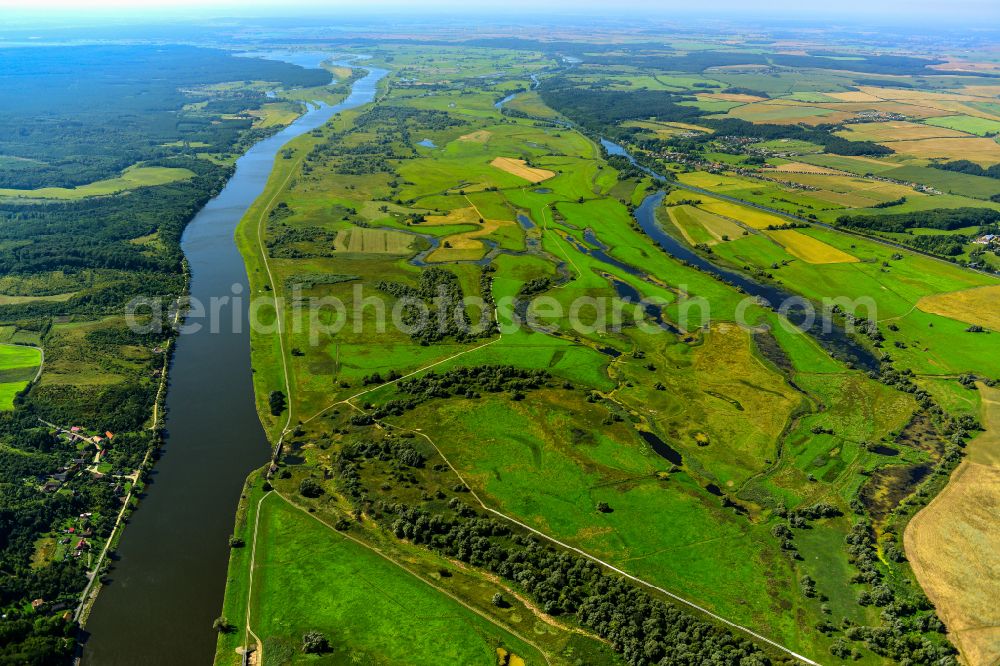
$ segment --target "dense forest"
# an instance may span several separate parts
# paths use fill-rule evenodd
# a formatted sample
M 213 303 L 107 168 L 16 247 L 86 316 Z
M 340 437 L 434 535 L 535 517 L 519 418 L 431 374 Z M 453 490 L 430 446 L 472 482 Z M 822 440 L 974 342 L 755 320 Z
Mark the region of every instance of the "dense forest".
M 211 98 L 198 90 L 203 86 L 231 81 L 272 81 L 292 88 L 328 84 L 332 77 L 324 70 L 309 70 L 278 61 L 235 57 L 223 51 L 185 46 L 161 46 L 154 48 L 127 46 L 83 46 L 74 48 L 70 58 L 66 47 L 0 48 L 0 83 L 5 93 L 0 99 L 0 155 L 4 156 L 0 170 L 0 188 L 29 189 L 52 186 L 74 186 L 110 177 L 136 162 L 168 156 L 174 152 L 164 144 L 182 141 L 206 143 L 217 150 L 228 149 L 249 125 L 249 120 L 218 121 L 217 115 L 258 107 L 264 100 L 264 93 L 235 93 L 226 100 L 211 99 L 213 106 L 195 107 Z
M 17 297 L 0 307 L 0 327 L 46 349 L 43 378 L 16 397 L 14 411 L 0 412 L 0 612 L 0 663 L 63 664 L 73 652 L 77 627 L 71 616 L 85 583 L 85 557 L 47 556 L 43 544 L 62 542 L 71 524 L 87 531 L 97 542 L 109 536 L 124 499 L 122 476 L 138 469 L 140 485 L 150 466 L 142 463 L 160 436 L 148 427 L 165 357 L 158 351 L 172 335 L 162 327 L 138 334 L 124 325 L 123 306 L 135 296 L 177 298 L 185 288 L 180 235 L 199 208 L 223 187 L 233 168 L 224 161 L 194 156 L 190 144 L 225 157 L 276 130 L 257 130 L 243 112 L 259 107 L 267 97 L 240 85 L 248 81 L 269 81 L 282 88 L 329 84 L 331 74 L 279 62 L 237 57 L 223 51 L 182 46 L 105 46 L 0 49 L 0 76 L 5 92 L 0 104 L 0 188 L 74 186 L 114 176 L 131 165 L 187 169 L 190 178 L 113 195 L 61 200 L 0 198 L 0 272 L 3 294 Z M 78 424 L 93 432 L 115 434 L 101 462 L 107 473 L 90 470 L 96 450 L 56 434 L 45 422 L 63 426 Z M 231 91 L 207 94 L 205 86 L 236 81 Z M 48 381 L 49 368 L 58 369 L 66 379 Z
M 808 127 L 796 125 L 758 124 L 735 118 L 706 118 L 712 113 L 681 103 L 695 99 L 691 95 L 652 90 L 606 90 L 599 84 L 576 84 L 566 77 L 553 77 L 540 86 L 539 91 L 546 104 L 590 131 L 613 136 L 629 132 L 628 128 L 615 127 L 621 121 L 634 119 L 655 118 L 661 121 L 682 122 L 694 122 L 713 129 L 714 133 L 683 140 L 690 145 L 704 144 L 720 136 L 748 138 L 760 141 L 787 139 L 806 141 L 821 145 L 826 152 L 839 155 L 886 155 L 894 152 L 891 148 L 869 141 L 853 141 L 834 135 L 835 125 Z
M 952 230 L 995 223 L 1000 219 L 1000 212 L 992 209 L 964 207 L 952 209 L 936 209 L 904 213 L 876 215 L 852 215 L 842 216 L 837 219 L 838 225 L 852 228 L 895 233 L 904 233 L 913 228 L 922 228 L 942 230 Z

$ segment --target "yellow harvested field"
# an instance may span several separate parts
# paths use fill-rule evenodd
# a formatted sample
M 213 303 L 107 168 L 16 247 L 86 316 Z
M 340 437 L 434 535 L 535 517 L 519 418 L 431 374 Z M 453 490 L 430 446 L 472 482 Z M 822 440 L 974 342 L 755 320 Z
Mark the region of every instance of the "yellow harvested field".
M 941 101 L 926 104 L 926 106 L 932 106 L 944 112 L 944 115 L 965 115 L 992 120 L 1000 120 L 1000 115 L 986 111 L 961 101 Z
M 851 118 L 854 114 L 835 109 L 836 104 L 825 105 L 821 104 L 808 104 L 786 99 L 780 99 L 742 105 L 731 109 L 727 115 L 751 122 L 773 124 L 810 124 L 839 123 Z
M 339 80 L 344 80 L 350 78 L 353 72 L 352 68 L 343 66 L 333 66 L 326 68 Z
M 732 221 L 691 205 L 680 205 L 668 207 L 668 214 L 674 224 L 691 245 L 695 245 L 703 239 L 711 246 L 723 241 L 724 237 L 734 240 L 742 236 L 744 228 Z M 700 227 L 707 233 L 711 240 L 703 234 L 698 233 L 694 226 Z
M 987 430 L 968 444 L 966 458 L 956 470 L 944 490 L 909 522 L 904 534 L 904 548 L 916 577 L 949 630 L 949 636 L 969 666 L 990 666 L 1000 661 L 1000 606 L 995 602 L 1000 596 L 1000 531 L 996 527 L 996 518 L 1000 501 L 1000 390 L 979 383 L 983 409 L 982 422 Z
M 426 215 L 424 219 L 423 225 L 435 226 L 461 224 L 478 223 L 479 219 L 479 215 L 474 207 L 470 206 L 469 207 L 454 209 L 445 214 L 435 215 Z
M 766 98 L 747 94 L 725 93 L 708 93 L 698 95 L 698 98 L 702 98 L 715 100 L 744 103 L 749 103 L 762 101 L 768 98 Z
M 925 296 L 918 301 L 917 308 L 928 313 L 936 314 L 970 324 L 975 324 L 1000 332 L 1000 310 L 997 306 L 1000 301 L 1000 284 L 940 294 Z
M 835 93 L 829 92 L 823 94 L 843 102 L 875 102 L 880 101 L 883 99 L 870 93 L 858 91 L 848 91 Z
M 662 121 L 662 124 L 670 127 L 674 127 L 679 129 L 693 131 L 708 133 L 714 131 L 706 127 L 688 123 L 668 121 Z
M 975 96 L 949 93 L 932 92 L 909 88 L 905 89 L 864 86 L 859 86 L 860 90 L 871 95 L 890 100 L 900 100 L 921 102 L 944 101 L 983 101 Z
M 867 179 L 851 174 L 829 174 L 785 173 L 771 172 L 777 180 L 794 183 L 818 189 L 809 192 L 812 197 L 851 208 L 865 208 L 886 201 L 890 201 L 904 196 L 910 199 L 920 198 L 927 195 L 915 192 L 906 186 Z
M 335 250 L 341 252 L 377 254 L 409 254 L 414 240 L 413 236 L 405 233 L 388 230 L 361 228 L 357 227 L 338 232 L 334 242 Z
M 538 183 L 554 176 L 554 172 L 549 170 L 538 168 L 528 166 L 524 160 L 504 157 L 496 157 L 490 164 L 495 167 L 533 183 Z
M 755 229 L 764 229 L 771 225 L 778 226 L 786 224 L 788 220 L 766 212 L 724 201 L 712 200 L 702 204 L 698 207 L 718 215 L 737 221 Z
M 889 142 L 888 146 L 898 153 L 919 158 L 942 158 L 952 160 L 966 159 L 984 166 L 1000 163 L 1000 144 L 989 138 L 943 138 L 908 141 Z
M 813 174 L 847 176 L 851 174 L 826 167 L 798 162 L 789 162 L 768 170 L 779 172 Z
M 929 66 L 930 69 L 935 69 L 945 71 L 953 71 L 976 72 L 980 73 L 985 72 L 1000 72 L 1000 65 L 995 62 L 977 62 L 953 59 L 949 59 L 945 62 Z
M 966 86 L 961 89 L 967 94 L 987 98 L 986 101 L 994 101 L 992 98 L 1000 97 L 1000 85 L 974 85 L 970 86 Z
M 655 134 L 660 137 L 667 137 L 676 135 L 687 130 L 682 130 L 678 128 L 667 125 L 666 123 L 654 121 L 627 121 L 622 123 L 622 127 L 634 127 L 646 130 Z
M 464 141 L 478 143 L 486 143 L 492 135 L 492 132 L 485 130 L 478 130 L 471 133 L 463 135 L 458 138 L 459 141 Z
M 850 263 L 859 262 L 857 258 L 822 241 L 795 230 L 776 230 L 766 232 L 768 236 L 780 244 L 792 255 L 808 263 L 813 264 Z
M 956 130 L 917 123 L 901 121 L 889 121 L 891 122 L 868 123 L 859 123 L 847 125 L 845 131 L 836 133 L 850 140 L 883 142 L 934 138 L 967 138 L 971 135 Z
M 865 111 L 879 111 L 885 113 L 897 113 L 916 118 L 924 118 L 942 115 L 940 109 L 915 103 L 894 101 L 884 101 L 882 102 L 841 102 L 821 103 L 824 107 L 852 114 Z
M 486 246 L 480 239 L 503 227 L 512 226 L 516 224 L 510 221 L 489 219 L 481 225 L 476 224 L 479 228 L 466 232 L 450 235 L 443 238 L 440 246 L 428 255 L 427 262 L 438 262 L 462 260 L 478 260 L 486 254 Z

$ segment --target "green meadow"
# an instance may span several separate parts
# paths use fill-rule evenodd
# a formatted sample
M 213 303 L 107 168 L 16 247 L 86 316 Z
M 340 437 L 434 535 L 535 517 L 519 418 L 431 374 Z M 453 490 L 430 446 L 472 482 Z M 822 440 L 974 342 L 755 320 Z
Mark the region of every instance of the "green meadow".
M 337 455 L 346 446 L 404 432 L 421 445 L 430 469 L 412 473 L 397 467 L 368 489 L 371 513 L 356 517 L 350 533 L 400 563 L 427 563 L 428 549 L 394 541 L 374 502 L 434 503 L 469 486 L 486 507 L 722 615 L 823 663 L 850 623 L 888 627 L 878 608 L 857 603 L 872 586 L 860 580 L 844 539 L 862 518 L 858 494 L 883 468 L 936 463 L 935 453 L 915 447 L 892 449 L 924 405 L 911 391 L 834 359 L 819 343 L 737 289 L 668 255 L 637 227 L 632 211 L 655 187 L 644 174 L 603 156 L 592 136 L 551 120 L 559 116 L 534 90 L 518 94 L 504 115 L 494 104 L 538 75 L 553 75 L 537 52 L 396 45 L 372 49 L 373 61 L 395 70 L 378 103 L 341 115 L 285 148 L 263 193 L 237 230 L 253 293 L 264 298 L 264 322 L 283 320 L 283 335 L 254 332 L 251 351 L 258 411 L 269 434 L 288 448 L 274 481 L 298 504 L 297 481 L 321 474 L 326 494 L 302 511 L 271 495 L 262 504 L 251 618 L 268 660 L 297 661 L 296 642 L 313 627 L 329 632 L 338 657 L 389 663 L 489 663 L 501 642 L 532 664 L 533 648 L 441 595 L 426 583 L 324 525 L 346 507 Z M 968 324 L 920 309 L 926 297 L 997 284 L 996 279 L 944 261 L 813 224 L 783 237 L 766 228 L 790 219 L 677 188 L 657 216 L 663 226 L 719 264 L 775 283 L 814 302 L 840 297 L 873 307 L 858 313 L 876 321 L 885 341 L 858 340 L 869 352 L 906 370 L 950 413 L 970 413 L 953 377 L 972 371 L 1000 377 L 996 335 L 967 333 Z M 906 212 L 984 204 L 984 183 L 955 178 L 945 194 L 932 195 L 865 177 L 900 169 L 935 170 L 903 160 L 817 155 L 818 143 L 771 141 L 758 149 L 807 153 L 800 160 L 847 174 L 713 173 L 670 164 L 683 183 L 792 214 L 830 221 L 847 212 Z M 650 75 L 624 68 L 605 74 L 582 68 L 565 76 L 613 91 L 711 90 L 732 85 L 825 106 L 853 84 L 846 74 L 807 72 Z M 484 313 L 499 329 L 430 339 L 378 322 L 433 269 L 443 269 L 460 294 L 493 300 Z M 390 379 L 494 365 L 548 373 L 533 390 L 404 393 Z M 567 312 L 600 299 L 623 310 L 620 327 L 573 326 Z M 225 613 L 239 618 L 248 583 L 246 548 L 233 552 Z M 320 311 L 309 325 L 296 327 L 296 299 L 329 298 L 367 303 L 359 309 Z M 832 109 L 788 103 L 743 116 L 758 123 L 832 114 Z M 790 237 L 848 263 L 808 263 L 777 242 Z M 645 138 L 678 136 L 651 119 L 620 126 Z M 791 513 L 817 506 L 830 513 L 782 534 Z M 748 166 L 747 158 L 715 146 L 699 154 L 722 164 Z M 736 103 L 700 100 L 693 107 L 740 117 Z M 890 663 L 863 642 L 853 641 L 861 664 Z M 880 559 L 879 570 L 900 579 L 906 564 Z M 225 662 L 238 643 L 224 634 L 216 661 Z M 660 304 L 654 312 L 624 301 L 635 294 Z M 684 315 L 710 303 L 710 319 L 689 321 Z M 287 395 L 287 410 L 271 411 L 272 391 Z M 534 329 L 515 325 L 518 312 L 545 324 Z M 256 489 L 240 531 L 247 535 Z M 482 312 L 469 305 L 461 312 L 477 322 Z M 803 592 L 810 577 L 820 594 Z
M 37 348 L 20 345 L 0 344 L 0 409 L 7 410 L 12 409 L 14 398 L 36 375 L 41 359 L 41 351 Z

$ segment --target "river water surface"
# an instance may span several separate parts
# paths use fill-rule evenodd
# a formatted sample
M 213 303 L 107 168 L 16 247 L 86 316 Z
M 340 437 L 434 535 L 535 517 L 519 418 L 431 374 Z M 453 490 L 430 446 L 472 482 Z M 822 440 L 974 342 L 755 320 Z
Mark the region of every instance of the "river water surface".
M 270 450 L 255 409 L 250 362 L 249 331 L 222 326 L 220 333 L 211 333 L 209 328 L 179 336 L 169 378 L 165 442 L 141 503 L 125 530 L 107 586 L 101 591 L 87 623 L 83 657 L 85 665 L 211 664 L 217 639 L 211 625 L 222 606 L 229 550 L 227 540 L 232 531 L 237 503 L 245 476 L 268 461 Z M 349 97 L 336 106 L 316 106 L 278 134 L 256 144 L 237 161 L 237 170 L 222 192 L 197 213 L 182 237 L 182 247 L 191 269 L 190 295 L 207 304 L 211 298 L 248 292 L 245 264 L 234 242 L 235 226 L 263 190 L 279 149 L 291 139 L 322 125 L 335 113 L 370 102 L 385 71 L 369 67 L 367 76 L 355 83 Z M 315 68 L 323 58 L 298 53 L 296 64 Z M 234 312 L 225 306 L 220 321 L 232 322 Z M 245 298 L 242 302 L 242 321 L 246 321 Z M 279 54 L 263 54 L 276 59 L 288 59 Z

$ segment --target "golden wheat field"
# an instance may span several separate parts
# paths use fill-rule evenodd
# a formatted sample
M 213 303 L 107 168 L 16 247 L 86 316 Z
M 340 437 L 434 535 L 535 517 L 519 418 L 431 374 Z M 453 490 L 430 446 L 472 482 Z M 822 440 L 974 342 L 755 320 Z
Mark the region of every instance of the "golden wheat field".
M 917 308 L 927 313 L 936 314 L 970 324 L 976 324 L 1000 332 L 1000 310 L 996 307 L 1000 299 L 1000 286 L 985 286 L 959 291 L 925 296 L 918 301 Z
M 1000 660 L 1000 606 L 995 602 L 1000 596 L 1000 565 L 994 555 L 1000 551 L 1000 530 L 996 529 L 996 517 L 1000 511 L 1000 389 L 990 388 L 980 383 L 985 431 L 968 445 L 966 458 L 954 473 L 945 489 L 909 522 L 904 535 L 905 551 L 918 580 L 948 628 L 950 636 L 969 666 L 990 666 Z
M 552 171 L 528 166 L 524 160 L 505 157 L 496 157 L 490 164 L 495 167 L 533 183 L 538 183 L 554 176 L 556 174 Z
M 780 244 L 792 255 L 808 263 L 815 264 L 850 263 L 859 261 L 857 258 L 822 241 L 794 230 L 777 230 L 766 232 L 767 235 Z
M 837 134 L 850 140 L 861 141 L 865 140 L 878 142 L 889 141 L 906 141 L 920 139 L 947 138 L 967 138 L 971 135 L 956 130 L 917 123 L 902 121 L 891 121 L 889 122 L 867 123 L 860 123 L 848 125 L 844 131 Z
M 975 162 L 985 166 L 1000 163 L 1000 144 L 990 138 L 970 138 L 942 138 L 889 142 L 888 146 L 900 154 L 921 158 L 941 158 L 951 160 L 963 159 Z

